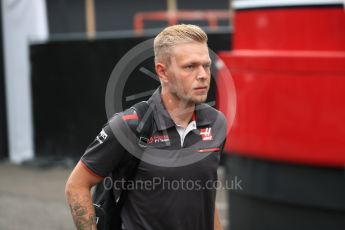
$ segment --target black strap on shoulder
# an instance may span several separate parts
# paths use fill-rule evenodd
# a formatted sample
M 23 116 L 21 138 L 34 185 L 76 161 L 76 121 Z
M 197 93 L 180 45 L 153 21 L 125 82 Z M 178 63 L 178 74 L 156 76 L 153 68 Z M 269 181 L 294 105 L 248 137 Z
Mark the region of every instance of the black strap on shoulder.
M 152 128 L 152 111 L 147 101 L 142 101 L 132 106 L 131 108 L 135 110 L 138 116 L 139 120 L 138 126 L 136 128 L 136 132 L 138 137 L 147 137 L 151 134 Z
M 110 190 L 105 189 L 104 184 L 108 181 L 104 181 L 97 186 L 96 185 L 96 190 L 93 195 L 94 206 L 97 217 L 99 221 L 97 224 L 97 229 L 104 229 L 108 230 L 113 229 L 121 229 L 121 219 L 120 215 L 121 209 L 127 196 L 128 191 L 120 189 L 116 189 L 111 185 L 106 187 L 111 187 Z M 145 101 L 138 103 L 131 107 L 134 111 L 135 110 L 138 116 L 138 123 L 130 127 L 135 133 L 139 140 L 144 140 L 148 138 L 152 131 L 152 111 L 149 110 L 149 104 Z M 127 182 L 135 177 L 136 171 L 141 160 L 127 152 L 125 158 L 122 162 L 121 166 L 111 173 L 110 177 L 112 181 L 124 179 Z
M 135 127 L 131 127 L 136 134 L 138 140 L 138 144 L 145 148 L 147 140 L 152 131 L 152 111 L 149 111 L 149 105 L 146 101 L 142 101 L 132 106 L 131 109 L 135 110 L 138 116 L 138 125 Z M 122 175 L 116 175 L 123 178 L 127 181 L 133 179 L 135 176 L 137 168 L 141 160 L 127 152 L 129 159 L 125 162 L 127 162 L 122 168 Z M 119 204 L 121 205 L 126 196 L 126 191 L 114 191 L 115 199 L 119 198 L 119 194 L 120 196 Z
M 139 122 L 137 126 L 134 131 L 135 131 L 138 138 L 139 143 L 137 144 L 142 147 L 146 147 L 148 140 L 149 135 L 151 135 L 152 129 L 152 114 L 153 112 L 147 101 L 143 101 L 138 103 L 131 107 L 134 111 L 135 110 L 138 116 L 139 120 Z

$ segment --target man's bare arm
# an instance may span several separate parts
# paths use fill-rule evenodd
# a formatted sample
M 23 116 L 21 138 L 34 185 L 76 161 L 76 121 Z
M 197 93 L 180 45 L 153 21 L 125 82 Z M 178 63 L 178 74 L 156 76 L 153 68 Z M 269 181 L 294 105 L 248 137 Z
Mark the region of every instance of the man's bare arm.
M 65 193 L 66 191 L 67 200 L 70 207 L 72 216 L 75 224 L 78 230 L 96 230 L 96 221 L 94 209 L 92 203 L 91 194 L 90 189 L 91 191 L 92 186 L 100 182 L 103 178 L 97 176 L 90 173 L 85 167 L 80 160 L 72 172 L 66 184 Z
M 214 230 L 221 230 L 223 229 L 221 224 L 217 208 L 215 206 L 214 219 Z

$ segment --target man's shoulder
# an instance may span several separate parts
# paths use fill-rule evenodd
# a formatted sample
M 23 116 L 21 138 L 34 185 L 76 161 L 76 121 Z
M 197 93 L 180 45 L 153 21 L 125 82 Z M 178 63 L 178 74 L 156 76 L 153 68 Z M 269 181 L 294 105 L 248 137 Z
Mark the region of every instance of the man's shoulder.
M 147 109 L 148 111 L 149 106 L 146 101 L 142 101 L 142 102 L 137 103 L 125 110 L 114 114 L 108 121 L 109 125 L 114 125 L 125 124 L 131 128 L 135 130 L 144 116 L 146 121 L 150 116 L 148 118 L 146 115 Z
M 120 112 L 118 112 L 112 115 L 108 120 L 111 121 L 117 120 L 128 121 L 133 121 L 138 120 L 138 116 L 136 112 L 133 108 L 129 108 Z

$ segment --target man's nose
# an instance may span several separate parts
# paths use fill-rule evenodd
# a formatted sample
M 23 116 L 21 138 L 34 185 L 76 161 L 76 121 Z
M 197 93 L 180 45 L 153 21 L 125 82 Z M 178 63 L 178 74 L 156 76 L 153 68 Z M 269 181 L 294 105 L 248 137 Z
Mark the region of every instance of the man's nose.
M 209 73 L 205 68 L 205 67 L 201 65 L 201 66 L 198 67 L 197 78 L 197 79 L 204 80 L 202 79 L 207 79 L 209 75 Z

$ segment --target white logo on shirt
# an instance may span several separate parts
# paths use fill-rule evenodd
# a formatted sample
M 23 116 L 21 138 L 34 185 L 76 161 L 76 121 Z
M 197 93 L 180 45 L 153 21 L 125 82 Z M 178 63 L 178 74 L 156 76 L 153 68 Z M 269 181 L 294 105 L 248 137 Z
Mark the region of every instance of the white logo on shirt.
M 203 141 L 213 140 L 213 137 L 211 132 L 211 128 L 202 128 L 204 129 L 200 129 L 200 134 L 202 138 L 202 142 Z
M 102 130 L 98 136 L 96 138 L 97 141 L 101 144 L 105 141 L 108 136 L 104 130 L 103 128 Z

